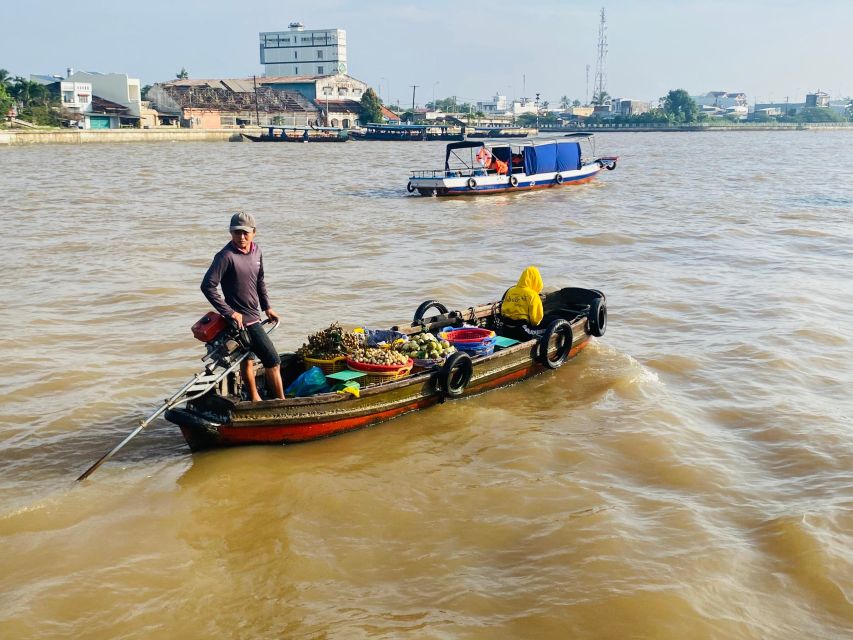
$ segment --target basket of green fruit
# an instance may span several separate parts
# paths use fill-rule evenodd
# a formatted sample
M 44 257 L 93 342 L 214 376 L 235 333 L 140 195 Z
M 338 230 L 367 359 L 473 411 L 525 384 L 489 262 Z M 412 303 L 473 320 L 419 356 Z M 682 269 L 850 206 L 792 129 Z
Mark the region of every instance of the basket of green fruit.
M 399 348 L 403 354 L 413 359 L 413 372 L 428 370 L 441 365 L 448 356 L 457 350 L 447 340 L 439 340 L 433 333 L 423 332 L 411 336 L 408 342 L 402 344 Z

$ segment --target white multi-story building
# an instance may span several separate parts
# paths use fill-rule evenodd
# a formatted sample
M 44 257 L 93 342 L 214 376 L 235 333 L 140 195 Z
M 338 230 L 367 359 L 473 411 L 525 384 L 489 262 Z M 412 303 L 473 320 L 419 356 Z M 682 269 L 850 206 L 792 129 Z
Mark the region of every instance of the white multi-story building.
M 691 96 L 701 111 L 709 115 L 731 115 L 742 119 L 747 117 L 749 109 L 746 95 L 741 92 L 713 91 L 701 96 Z
M 341 29 L 306 30 L 301 22 L 294 22 L 289 25 L 289 30 L 282 32 L 260 32 L 260 61 L 264 68 L 264 75 L 268 77 L 301 76 L 316 76 L 343 74 L 347 72 L 346 32 Z
M 476 102 L 478 110 L 487 114 L 506 113 L 507 109 L 507 97 L 503 95 L 497 94 L 493 96 L 491 101 Z

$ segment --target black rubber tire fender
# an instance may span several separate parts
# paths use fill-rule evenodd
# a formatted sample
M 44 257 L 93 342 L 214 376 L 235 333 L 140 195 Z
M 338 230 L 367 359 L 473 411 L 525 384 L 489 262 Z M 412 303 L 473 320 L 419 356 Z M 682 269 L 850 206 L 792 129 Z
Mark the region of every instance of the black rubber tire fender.
M 210 421 L 187 409 L 178 407 L 167 410 L 164 415 L 165 419 L 179 426 L 198 429 L 202 429 L 212 434 L 217 434 L 220 424 Z
M 566 361 L 570 353 L 573 341 L 573 334 L 571 324 L 568 320 L 562 319 L 555 319 L 548 327 L 544 334 L 540 337 L 538 349 L 539 349 L 539 359 L 548 369 L 557 369 Z M 557 351 L 555 360 L 551 360 L 548 353 L 551 340 L 553 336 L 557 336 Z
M 463 394 L 473 375 L 473 364 L 470 356 L 466 352 L 458 351 L 449 356 L 439 371 L 438 376 L 438 387 L 441 394 L 446 398 L 458 398 Z
M 509 182 L 510 186 L 515 187 L 519 186 L 518 185 L 518 179 L 516 176 L 512 175 L 509 178 Z
M 562 175 L 563 174 L 557 173 L 554 179 L 556 184 L 562 184 L 564 180 L 564 179 Z
M 408 181 L 406 189 L 407 188 L 408 193 L 413 193 L 416 189 L 412 183 Z
M 426 311 L 433 307 L 441 314 L 446 314 L 448 311 L 447 307 L 437 300 L 428 300 L 419 305 L 413 317 L 413 322 L 416 323 L 420 322 L 423 318 Z
M 606 166 L 606 169 L 609 170 L 613 170 L 616 168 L 617 162 L 615 159 L 614 161 Z
M 467 181 L 467 185 L 468 189 L 474 190 L 475 189 L 477 185 L 477 181 L 472 177 L 470 177 Z
M 588 314 L 588 322 L 590 334 L 596 337 L 600 337 L 605 334 L 607 326 L 607 307 L 606 302 L 602 296 L 594 300 L 590 307 Z

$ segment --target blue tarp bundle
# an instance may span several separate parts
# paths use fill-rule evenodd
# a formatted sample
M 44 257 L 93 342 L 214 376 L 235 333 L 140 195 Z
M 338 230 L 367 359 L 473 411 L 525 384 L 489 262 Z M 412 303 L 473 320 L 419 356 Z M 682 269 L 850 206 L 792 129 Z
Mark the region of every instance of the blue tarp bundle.
M 580 151 L 579 144 L 575 142 L 556 142 L 552 144 L 537 145 L 524 148 L 524 168 L 527 175 L 547 173 L 553 173 L 558 171 L 575 170 L 580 169 Z
M 580 153 L 580 145 L 575 142 L 561 142 L 557 144 L 557 171 L 575 170 L 580 169 L 580 164 L 581 160 Z

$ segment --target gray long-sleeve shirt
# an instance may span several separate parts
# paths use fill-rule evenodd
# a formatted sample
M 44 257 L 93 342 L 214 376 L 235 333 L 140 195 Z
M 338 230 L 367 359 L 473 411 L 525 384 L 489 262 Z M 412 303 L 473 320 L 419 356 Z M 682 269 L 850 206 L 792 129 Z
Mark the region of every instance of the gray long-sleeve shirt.
M 243 254 L 230 242 L 217 253 L 203 279 L 201 289 L 203 293 L 217 311 L 228 318 L 235 311 L 243 315 L 243 324 L 251 324 L 261 320 L 259 310 L 267 311 L 270 307 L 264 278 L 263 259 L 260 247 L 253 242 L 248 254 Z M 217 290 L 221 284 L 222 296 Z

